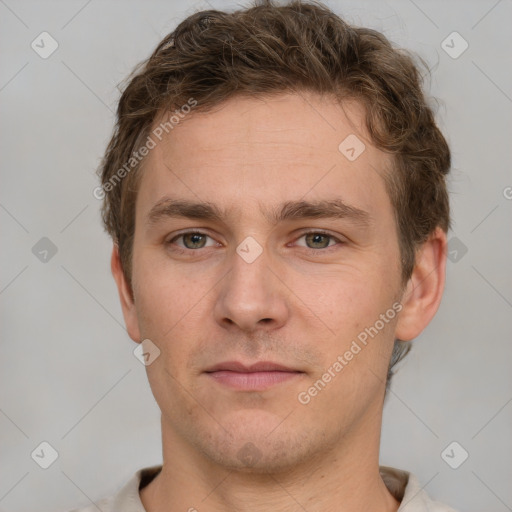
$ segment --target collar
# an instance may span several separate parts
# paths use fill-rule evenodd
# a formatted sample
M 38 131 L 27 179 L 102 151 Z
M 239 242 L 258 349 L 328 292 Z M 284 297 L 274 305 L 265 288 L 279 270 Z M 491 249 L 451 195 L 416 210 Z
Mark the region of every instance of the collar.
M 401 503 L 397 512 L 456 512 L 453 508 L 431 500 L 415 476 L 408 472 L 390 467 L 380 466 L 380 475 L 391 494 Z M 149 484 L 161 471 L 163 465 L 157 465 L 140 469 L 111 500 L 111 509 L 106 508 L 106 512 L 114 512 L 120 510 L 124 512 L 146 512 L 140 499 L 139 490 Z

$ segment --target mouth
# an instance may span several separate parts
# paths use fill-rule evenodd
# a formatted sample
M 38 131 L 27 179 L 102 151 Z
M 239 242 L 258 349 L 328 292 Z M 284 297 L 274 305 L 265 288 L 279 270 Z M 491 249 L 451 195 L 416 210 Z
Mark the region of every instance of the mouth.
M 245 365 L 236 361 L 231 361 L 220 363 L 212 367 L 205 371 L 207 376 L 217 383 L 237 390 L 254 391 L 262 391 L 276 385 L 289 381 L 305 374 L 304 372 L 275 363 L 263 361 L 250 365 Z

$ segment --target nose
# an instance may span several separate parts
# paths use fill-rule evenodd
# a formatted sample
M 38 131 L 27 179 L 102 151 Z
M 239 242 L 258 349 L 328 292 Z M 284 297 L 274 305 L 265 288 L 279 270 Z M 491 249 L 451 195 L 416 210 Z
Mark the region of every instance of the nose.
M 248 332 L 260 330 L 274 330 L 283 326 L 287 321 L 289 314 L 289 305 L 287 299 L 286 288 L 270 265 L 265 249 L 256 260 L 250 263 L 246 262 L 237 252 L 232 255 L 230 263 L 230 271 L 221 282 L 221 286 L 214 310 L 215 319 L 223 328 L 238 329 Z

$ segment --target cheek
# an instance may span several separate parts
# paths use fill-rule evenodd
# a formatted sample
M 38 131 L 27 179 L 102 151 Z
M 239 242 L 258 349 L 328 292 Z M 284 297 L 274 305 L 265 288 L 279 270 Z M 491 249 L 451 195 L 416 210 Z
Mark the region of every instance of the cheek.
M 315 315 L 329 330 L 321 329 L 328 335 L 317 341 L 323 345 L 322 356 L 324 370 L 332 366 L 339 356 L 346 356 L 347 363 L 343 362 L 343 376 L 332 387 L 342 389 L 346 392 L 352 388 L 354 396 L 363 391 L 359 387 L 385 379 L 390 353 L 394 339 L 394 330 L 397 318 L 394 306 L 397 286 L 395 273 L 386 274 L 380 271 L 378 266 L 375 264 L 364 268 L 345 268 L 330 276 L 316 277 L 314 287 L 302 286 L 302 292 L 307 299 L 303 301 L 310 306 Z M 311 332 L 312 324 L 303 319 L 305 323 L 302 327 L 305 332 Z
M 158 251 L 150 250 L 135 259 L 133 278 L 135 301 L 142 335 L 166 338 L 185 321 L 195 314 L 195 310 L 201 308 L 201 299 L 205 297 L 205 293 L 208 289 L 203 280 L 194 277 L 189 274 L 185 275 L 170 268 L 169 264 L 164 258 L 156 257 Z
M 185 400 L 180 400 L 182 387 L 191 388 L 188 364 L 193 350 L 198 341 L 204 337 L 204 307 L 212 307 L 204 290 L 192 279 L 185 279 L 175 276 L 171 279 L 165 278 L 167 271 L 151 266 L 146 272 L 139 269 L 135 291 L 135 298 L 141 336 L 151 340 L 160 350 L 158 358 L 146 368 L 150 385 L 158 403 L 177 410 L 183 414 L 190 404 Z M 190 415 L 192 411 L 187 410 L 185 414 Z
M 297 293 L 318 317 L 322 321 L 334 331 L 341 334 L 363 329 L 377 320 L 380 314 L 385 312 L 392 304 L 393 291 L 392 283 L 384 280 L 381 276 L 370 269 L 340 268 L 337 272 L 326 275 L 317 275 L 314 280 L 314 285 L 308 279 L 298 288 L 298 279 L 295 283 L 294 289 Z

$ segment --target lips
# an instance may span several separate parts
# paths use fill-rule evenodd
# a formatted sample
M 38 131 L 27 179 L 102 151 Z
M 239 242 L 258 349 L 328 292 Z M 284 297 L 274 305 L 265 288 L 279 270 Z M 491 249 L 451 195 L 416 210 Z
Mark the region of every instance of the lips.
M 276 371 L 283 372 L 297 372 L 299 371 L 276 363 L 263 361 L 249 365 L 245 365 L 236 361 L 230 361 L 217 364 L 205 371 L 208 373 L 220 371 L 229 371 L 241 373 L 266 372 Z
M 239 391 L 263 391 L 271 387 L 284 382 L 295 379 L 300 376 L 304 375 L 304 372 L 275 363 L 264 361 L 248 365 L 235 361 L 230 361 L 217 364 L 205 371 L 206 375 L 217 383 Z

